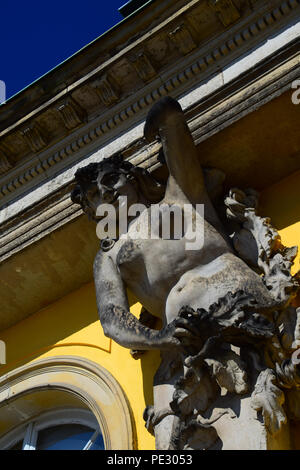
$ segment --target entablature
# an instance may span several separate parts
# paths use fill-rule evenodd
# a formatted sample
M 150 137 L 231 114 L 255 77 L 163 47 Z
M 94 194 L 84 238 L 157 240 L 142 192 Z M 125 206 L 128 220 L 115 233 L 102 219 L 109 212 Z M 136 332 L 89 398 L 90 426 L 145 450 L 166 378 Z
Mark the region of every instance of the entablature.
M 83 158 L 96 148 L 101 148 L 110 140 L 143 121 L 149 106 L 162 96 L 168 94 L 176 97 L 184 95 L 198 83 L 204 82 L 221 70 L 220 87 L 227 82 L 226 73 L 229 66 L 286 25 L 292 23 L 300 8 L 299 0 L 289 0 L 285 2 L 258 0 L 254 2 L 225 0 L 213 1 L 194 0 L 183 6 L 178 0 L 178 9 L 153 27 L 145 31 L 125 47 L 115 47 L 115 53 L 80 78 L 74 81 L 50 99 L 21 117 L 0 132 L 0 204 L 6 204 L 36 185 L 48 180 L 52 174 L 61 172 Z M 7 114 L 5 107 L 12 108 L 15 104 L 13 99 L 0 110 L 3 117 Z M 129 139 L 128 145 L 137 139 L 136 135 Z M 138 15 L 136 27 L 141 19 Z M 233 79 L 228 73 L 228 80 Z M 153 16 L 156 11 L 153 5 Z M 20 106 L 16 114 L 20 114 Z M 126 26 L 120 25 L 121 30 Z

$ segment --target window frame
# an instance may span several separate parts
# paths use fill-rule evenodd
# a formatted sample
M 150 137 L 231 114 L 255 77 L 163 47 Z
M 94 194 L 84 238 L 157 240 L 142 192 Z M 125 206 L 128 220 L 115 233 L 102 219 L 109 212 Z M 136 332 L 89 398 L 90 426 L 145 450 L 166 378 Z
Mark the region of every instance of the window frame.
M 39 432 L 43 430 L 54 426 L 68 424 L 81 424 L 95 430 L 91 437 L 82 450 L 89 450 L 99 434 L 103 435 L 96 419 L 90 411 L 73 407 L 72 409 L 62 409 L 49 411 L 38 416 L 12 430 L 0 440 L 0 449 L 5 450 L 9 450 L 19 442 L 23 441 L 22 446 L 22 450 L 36 450 L 37 441 Z

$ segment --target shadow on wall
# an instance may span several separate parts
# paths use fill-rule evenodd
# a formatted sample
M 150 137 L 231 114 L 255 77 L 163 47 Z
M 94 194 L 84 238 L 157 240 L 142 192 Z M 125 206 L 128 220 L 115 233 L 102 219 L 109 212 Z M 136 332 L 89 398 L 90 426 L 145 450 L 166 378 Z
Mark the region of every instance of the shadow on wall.
M 290 176 L 267 188 L 261 193 L 260 198 L 259 212 L 261 216 L 266 216 L 270 217 L 274 226 L 279 230 L 283 229 L 300 221 L 300 188 L 299 184 L 300 178 L 300 171 L 294 173 Z M 299 244 L 300 242 L 300 233 L 299 235 Z
M 146 405 L 153 405 L 153 381 L 155 373 L 159 366 L 160 362 L 160 355 L 159 351 L 148 351 L 143 354 L 140 360 L 141 360 L 141 365 L 143 381 L 143 389 L 144 397 Z

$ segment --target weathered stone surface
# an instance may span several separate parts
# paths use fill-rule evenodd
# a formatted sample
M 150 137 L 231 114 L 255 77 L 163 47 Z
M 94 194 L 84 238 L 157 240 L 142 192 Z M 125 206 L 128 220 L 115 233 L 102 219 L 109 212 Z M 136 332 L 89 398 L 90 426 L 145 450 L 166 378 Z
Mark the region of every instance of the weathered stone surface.
M 80 204 L 89 217 L 99 220 L 95 215 L 101 204 L 108 203 L 117 208 L 120 196 L 127 196 L 127 204 L 142 203 L 145 210 L 138 216 L 132 219 L 125 238 L 116 234 L 115 239 L 108 239 L 104 249 L 97 254 L 94 264 L 94 276 L 99 316 L 105 334 L 125 347 L 137 350 L 158 349 L 162 351 L 162 361 L 154 380 L 154 407 L 146 409 L 145 416 L 147 428 L 154 431 L 157 449 L 189 449 L 230 448 L 226 436 L 217 434 L 227 416 L 235 420 L 234 432 L 239 432 L 239 419 L 233 407 L 245 397 L 245 412 L 254 428 L 256 416 L 253 412 L 261 413 L 263 422 L 259 439 L 253 443 L 255 448 L 277 447 L 273 437 L 283 432 L 288 417 L 282 406 L 285 400 L 284 389 L 296 389 L 300 381 L 297 366 L 288 358 L 292 347 L 284 348 L 278 335 L 280 323 L 281 337 L 286 333 L 286 342 L 293 340 L 294 347 L 299 332 L 291 333 L 291 317 L 294 325 L 298 325 L 295 308 L 290 304 L 300 288 L 299 274 L 291 276 L 290 269 L 297 250 L 284 248 L 277 232 L 271 225 L 269 220 L 256 215 L 257 195 L 256 191 L 232 189 L 225 201 L 228 222 L 222 223 L 209 197 L 219 195 L 223 180 L 217 172 L 203 172 L 197 157 L 197 152 L 180 106 L 175 100 L 167 97 L 157 103 L 148 114 L 144 130 L 145 137 L 150 143 L 157 135 L 161 138 L 164 157 L 170 175 L 166 188 L 160 185 L 146 172 L 116 156 L 78 170 L 76 174 L 77 186 L 72 194 L 73 201 Z M 153 239 L 149 238 L 149 227 L 144 226 L 152 204 L 158 204 L 161 209 L 163 205 L 204 204 L 205 212 L 203 245 L 191 252 L 184 247 L 185 236 L 167 240 L 159 236 Z M 125 288 L 126 285 L 151 314 L 162 319 L 164 327 L 158 331 L 138 320 L 129 311 Z M 234 398 L 224 407 L 220 406 L 223 390 Z M 134 231 L 139 224 L 142 235 L 136 240 Z
M 1 183 L 0 192 L 4 202 L 0 215 L 2 235 L 0 245 L 3 308 L 0 327 L 6 327 L 91 279 L 91 262 L 98 245 L 93 228 L 81 218 L 74 222 L 78 215 L 74 205 L 54 207 L 49 199 L 72 182 L 75 168 L 83 158 L 88 162 L 97 162 L 121 149 L 124 157 L 146 168 L 157 168 L 156 158 L 159 144 L 147 147 L 142 139 L 141 125 L 148 106 L 168 92 L 179 97 L 198 147 L 197 156 L 204 166 L 216 166 L 226 172 L 230 182 L 244 188 L 242 192 L 232 191 L 228 197 L 235 206 L 241 203 L 245 220 L 235 220 L 235 230 L 226 226 L 225 233 L 233 236 L 232 253 L 223 257 L 216 282 L 211 278 L 207 298 L 199 296 L 193 286 L 201 287 L 207 276 L 203 271 L 182 273 L 181 285 L 175 287 L 168 304 L 167 319 L 179 319 L 182 328 L 193 317 L 197 345 L 196 350 L 181 352 L 193 363 L 201 381 L 194 384 L 190 365 L 182 372 L 182 359 L 171 358 L 168 349 L 156 378 L 155 388 L 156 406 L 147 418 L 149 427 L 155 427 L 159 447 L 213 448 L 223 442 L 223 448 L 230 448 L 230 439 L 239 449 L 244 445 L 238 429 L 250 420 L 254 434 L 260 430 L 276 439 L 285 427 L 280 410 L 283 389 L 286 397 L 282 408 L 288 408 L 287 416 L 299 416 L 297 367 L 287 361 L 299 345 L 299 313 L 290 302 L 297 290 L 298 278 L 290 275 L 290 268 L 295 252 L 282 247 L 275 231 L 267 220 L 257 217 L 255 203 L 244 201 L 248 196 L 246 183 L 260 189 L 299 168 L 299 133 L 297 125 L 297 107 L 290 107 L 290 83 L 297 75 L 298 59 L 291 45 L 297 38 L 297 24 L 286 26 L 295 20 L 300 1 L 275 2 L 215 1 L 212 9 L 207 2 L 162 1 L 143 17 L 139 16 L 139 26 L 143 31 L 132 38 L 132 28 L 124 26 L 116 40 L 110 36 L 103 39 L 104 46 L 90 47 L 86 54 L 67 64 L 71 74 L 65 69 L 57 70 L 55 80 L 50 75 L 15 98 L 1 114 L 6 123 L 1 134 L 1 146 L 7 150 L 0 161 Z M 140 272 L 140 249 L 126 244 L 114 261 L 126 282 L 135 284 Z M 165 277 L 160 283 L 161 265 L 157 262 L 156 283 L 153 295 L 141 300 L 155 311 L 164 312 Z M 262 293 L 266 288 L 279 310 L 255 311 L 250 293 Z M 159 334 L 148 332 L 148 339 L 156 348 L 164 337 L 177 348 L 174 332 L 170 326 Z M 222 194 L 221 179 L 210 186 L 208 172 L 203 172 L 209 197 L 215 204 Z M 63 108 L 56 111 L 66 96 L 80 105 L 90 118 L 84 127 L 80 109 Z M 90 86 L 96 77 L 106 77 L 112 91 L 104 87 L 100 94 Z M 74 239 L 80 252 L 79 269 L 70 270 L 74 257 L 69 241 Z M 227 295 L 226 269 L 237 274 L 233 295 Z M 222 340 L 210 343 L 199 326 L 204 324 L 213 336 L 219 331 Z M 255 419 L 255 407 L 271 425 L 274 413 L 278 426 L 265 426 Z M 122 322 L 126 316 L 126 309 L 108 307 L 106 314 L 114 314 Z M 147 276 L 154 249 L 143 247 Z M 247 291 L 237 290 L 244 281 L 241 272 L 244 268 L 249 273 Z M 189 379 L 188 386 L 195 387 L 195 393 L 176 384 L 180 377 Z M 167 264 L 175 277 L 181 275 L 170 255 Z M 252 449 L 270 445 L 262 438 L 251 441 Z M 136 200 L 152 201 L 152 195 L 141 194 L 141 183 Z M 225 406 L 220 395 L 220 388 L 233 398 Z M 259 337 L 259 346 L 266 356 L 250 351 Z M 222 230 L 209 209 L 210 225 Z M 160 249 L 156 255 L 159 261 L 164 259 L 168 250 Z M 225 30 L 226 23 L 238 21 L 240 15 L 243 22 Z M 118 242 L 112 241 L 107 252 L 115 253 Z M 238 418 L 229 410 L 239 406 L 242 411 Z M 130 278 L 128 263 L 138 265 Z M 262 369 L 251 359 L 256 355 L 264 365 Z M 33 281 L 37 287 L 35 296 L 29 298 Z M 132 183 L 139 176 L 151 179 L 131 171 Z M 140 58 L 136 68 L 130 59 L 134 56 Z M 264 104 L 281 94 L 287 92 L 268 106 Z M 140 321 L 141 325 L 153 331 L 153 325 Z M 31 122 L 37 124 L 36 133 L 28 126 Z M 195 416 L 186 416 L 195 404 Z M 117 84 L 109 82 L 112 70 Z M 176 408 L 175 398 L 182 399 L 181 406 Z M 42 199 L 45 211 L 36 207 Z M 186 301 L 190 310 L 180 310 Z M 269 370 L 270 380 L 263 376 L 265 370 Z M 140 144 L 135 155 L 135 138 Z M 140 342 L 133 355 L 140 354 Z M 20 130 L 29 130 L 25 139 Z M 184 288 L 180 297 L 176 287 Z M 224 213 L 225 206 L 215 206 Z M 253 12 L 256 20 L 248 21 Z M 254 390 L 252 407 L 249 401 Z M 158 187 L 152 180 L 150 187 Z M 258 284 L 257 276 L 264 280 Z

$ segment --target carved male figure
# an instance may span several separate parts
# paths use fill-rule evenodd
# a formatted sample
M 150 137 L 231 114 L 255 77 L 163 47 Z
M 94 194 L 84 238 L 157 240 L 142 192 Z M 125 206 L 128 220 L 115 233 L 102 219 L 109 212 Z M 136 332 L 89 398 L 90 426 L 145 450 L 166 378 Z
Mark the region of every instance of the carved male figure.
M 130 234 L 143 219 L 141 214 L 130 222 L 126 239 L 119 238 L 98 253 L 94 263 L 94 276 L 99 314 L 104 333 L 124 347 L 139 350 L 160 349 L 163 360 L 154 380 L 154 417 L 153 421 L 157 449 L 174 448 L 174 436 L 179 425 L 179 419 L 170 406 L 174 397 L 175 385 L 183 370 L 182 347 L 202 347 L 199 331 L 188 315 L 178 315 L 184 308 L 209 310 L 211 306 L 230 293 L 233 299 L 243 293 L 244 298 L 255 300 L 255 305 L 260 307 L 266 316 L 266 321 L 256 314 L 250 322 L 258 321 L 268 331 L 268 309 L 275 303 L 260 276 L 238 257 L 210 199 L 195 146 L 179 103 L 171 98 L 165 97 L 152 107 L 147 117 L 144 132 L 145 137 L 149 143 L 158 137 L 161 141 L 169 176 L 165 190 L 159 185 L 146 172 L 120 160 L 108 159 L 78 170 L 76 174 L 77 186 L 72 194 L 73 201 L 81 204 L 84 210 L 94 218 L 98 207 L 105 202 L 118 206 L 118 197 L 127 195 L 129 205 L 136 202 L 142 202 L 147 206 L 156 203 L 178 206 L 182 208 L 184 204 L 191 204 L 196 212 L 196 204 L 204 204 L 204 243 L 200 250 L 186 250 L 184 233 L 181 239 L 131 239 Z M 130 313 L 126 291 L 127 287 L 153 316 L 160 318 L 163 326 L 161 330 L 154 330 L 143 325 Z M 235 332 L 231 328 L 228 338 L 233 341 Z M 204 335 L 215 334 L 204 331 Z

